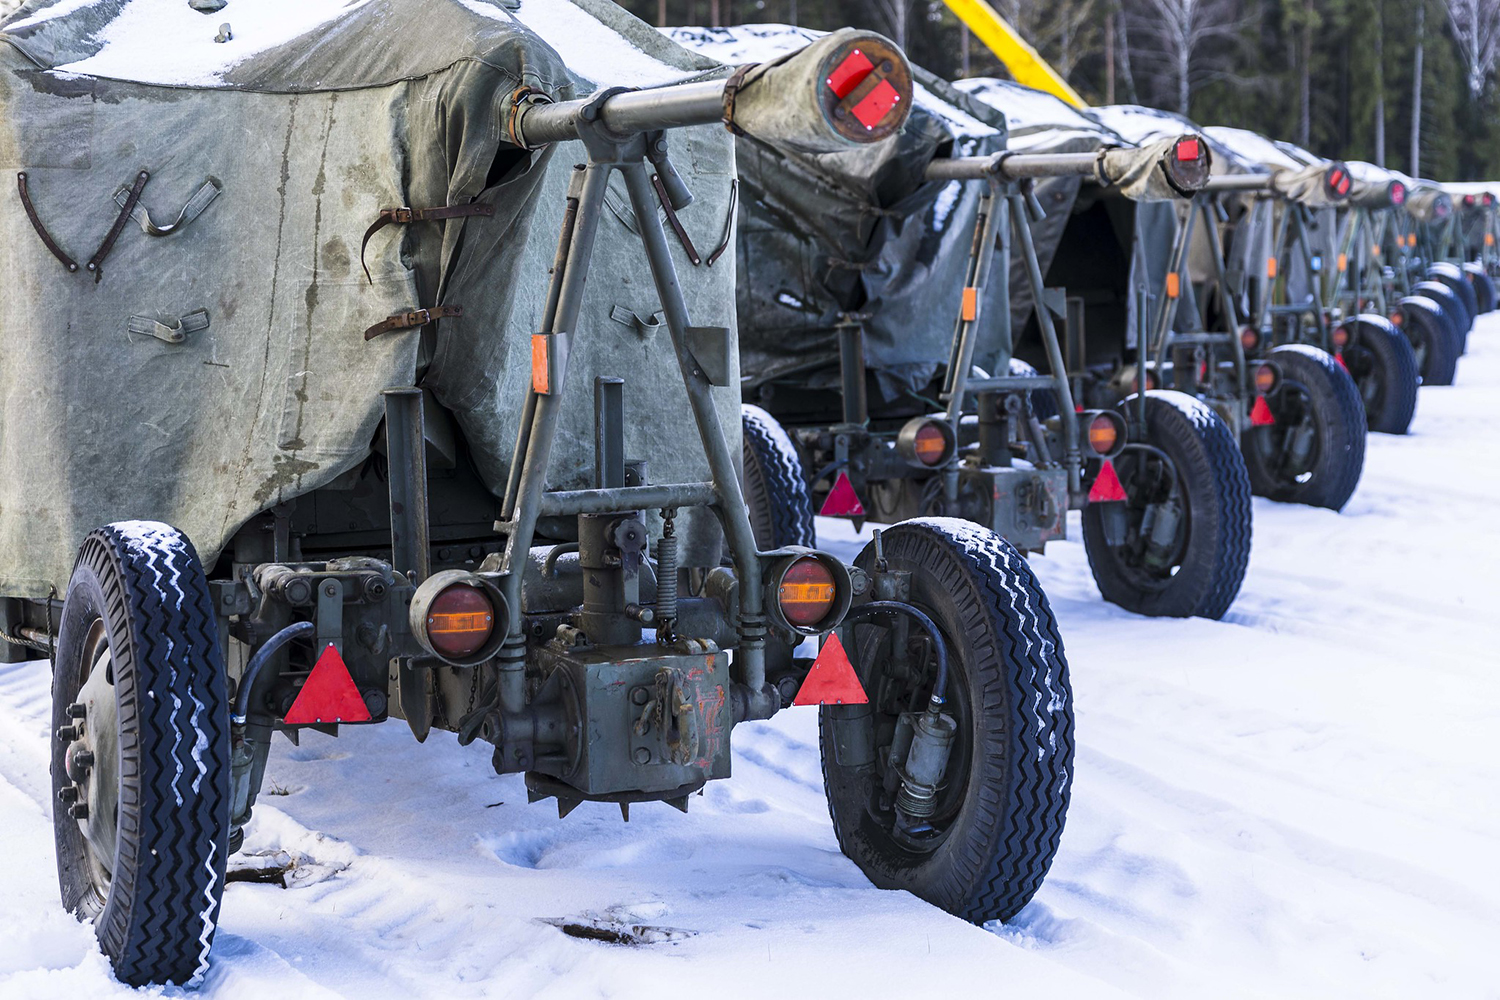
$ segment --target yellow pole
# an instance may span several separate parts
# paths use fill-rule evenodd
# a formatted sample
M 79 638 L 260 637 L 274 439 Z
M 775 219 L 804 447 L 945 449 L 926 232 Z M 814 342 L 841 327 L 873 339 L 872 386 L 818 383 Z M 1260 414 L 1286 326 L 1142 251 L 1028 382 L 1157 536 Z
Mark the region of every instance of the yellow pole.
M 1088 106 L 1081 97 L 998 13 L 986 0 L 943 0 L 957 17 L 998 57 L 1018 83 L 1050 93 L 1074 107 L 1083 108 Z

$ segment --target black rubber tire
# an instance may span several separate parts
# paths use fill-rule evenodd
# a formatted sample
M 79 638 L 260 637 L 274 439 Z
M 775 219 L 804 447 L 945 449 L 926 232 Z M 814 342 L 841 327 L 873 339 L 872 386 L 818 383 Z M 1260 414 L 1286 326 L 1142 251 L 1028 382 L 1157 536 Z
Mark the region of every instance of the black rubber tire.
M 64 905 L 81 919 L 92 920 L 101 947 L 122 983 L 195 985 L 205 971 L 223 892 L 229 845 L 230 740 L 227 683 L 210 594 L 198 556 L 188 539 L 167 524 L 138 521 L 112 524 L 89 534 L 80 551 L 61 614 L 53 689 L 53 728 L 87 724 L 68 715 L 91 666 L 102 664 L 106 650 L 112 686 L 118 738 L 118 835 L 107 886 L 91 876 L 92 856 L 80 822 L 61 804 L 54 811 L 59 880 Z M 55 737 L 51 771 L 55 791 L 74 785 L 67 771 L 69 742 Z M 93 774 L 107 774 L 108 763 L 96 760 Z
M 1419 379 L 1416 355 L 1405 335 L 1386 318 L 1376 314 L 1362 314 L 1352 319 L 1353 338 L 1343 351 L 1343 359 L 1360 392 L 1369 431 L 1391 434 L 1407 434 L 1413 417 L 1417 401 Z
M 1438 304 L 1456 341 L 1460 355 L 1466 352 L 1467 333 L 1470 326 L 1466 312 L 1457 294 L 1445 283 L 1433 280 L 1425 280 L 1415 284 L 1412 289 L 1412 294 L 1428 297 Z
M 1428 270 L 1428 279 L 1440 282 L 1452 290 L 1463 306 L 1466 321 L 1464 325 L 1465 331 L 1471 329 L 1480 311 L 1476 292 L 1461 268 L 1457 265 L 1449 262 L 1438 262 L 1431 265 Z
M 1367 421 L 1359 391 L 1348 371 L 1326 352 L 1308 345 L 1284 345 L 1273 350 L 1268 356 L 1280 366 L 1283 377 L 1282 386 L 1266 398 L 1276 420 L 1276 425 L 1246 429 L 1241 446 L 1254 493 L 1270 499 L 1341 510 L 1354 492 L 1362 472 L 1367 432 Z M 1314 459 L 1304 473 L 1308 479 L 1289 478 L 1273 467 L 1275 444 L 1292 423 L 1291 405 L 1301 405 L 1290 392 L 1294 385 L 1303 387 L 1314 432 Z
M 1494 280 L 1480 263 L 1466 262 L 1461 268 L 1475 291 L 1477 308 L 1481 314 L 1492 312 L 1500 305 Z
M 1187 536 L 1177 570 L 1164 578 L 1130 565 L 1123 550 L 1113 548 L 1106 542 L 1104 504 L 1089 503 L 1083 510 L 1083 538 L 1091 571 L 1104 599 L 1130 611 L 1148 616 L 1221 618 L 1236 598 L 1247 568 L 1252 536 L 1251 488 L 1245 465 L 1230 428 L 1211 408 L 1187 394 L 1173 390 L 1148 390 L 1146 397 L 1147 442 L 1140 442 L 1165 451 L 1177 471 L 1179 494 L 1185 498 L 1183 523 Z M 1122 502 L 1140 508 L 1143 502 L 1123 457 L 1115 460 L 1130 499 Z M 1133 395 L 1118 406 L 1126 414 L 1136 399 Z
M 884 554 L 892 569 L 912 572 L 910 602 L 934 619 L 950 652 L 947 709 L 961 722 L 944 782 L 950 808 L 939 809 L 945 833 L 933 849 L 923 853 L 899 845 L 871 811 L 872 798 L 880 792 L 879 764 L 841 765 L 834 741 L 840 713 L 858 712 L 863 706 L 826 706 L 819 715 L 823 774 L 835 834 L 841 848 L 879 888 L 906 890 L 973 924 L 1012 918 L 1037 892 L 1057 851 L 1066 818 L 1073 772 L 1074 718 L 1068 668 L 1055 617 L 1027 561 L 1001 537 L 969 522 L 950 518 L 922 518 L 901 523 L 883 532 Z M 879 720 L 878 643 L 867 642 L 853 655 Z M 868 571 L 874 568 L 873 542 L 855 561 Z
M 814 512 L 810 493 L 796 449 L 784 429 L 766 410 L 750 404 L 742 404 L 742 431 L 743 488 L 757 545 L 763 552 L 792 545 L 812 547 L 816 544 Z
M 1415 295 L 1401 298 L 1396 309 L 1402 320 L 1401 326 L 1416 355 L 1422 385 L 1451 385 L 1455 382 L 1459 351 L 1458 342 L 1439 304 L 1427 296 Z

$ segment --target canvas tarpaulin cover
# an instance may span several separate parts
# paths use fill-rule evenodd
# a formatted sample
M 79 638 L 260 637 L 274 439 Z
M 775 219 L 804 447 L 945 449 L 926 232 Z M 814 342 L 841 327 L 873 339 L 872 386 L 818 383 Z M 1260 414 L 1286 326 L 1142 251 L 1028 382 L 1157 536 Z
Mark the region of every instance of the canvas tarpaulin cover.
M 714 68 L 604 0 L 257 0 L 205 18 L 182 0 L 32 0 L 0 29 L 0 165 L 7 173 L 0 225 L 0 595 L 39 596 L 64 587 L 78 543 L 96 525 L 125 518 L 163 519 L 186 531 L 210 565 L 238 526 L 258 512 L 328 483 L 367 459 L 383 413 L 381 389 L 418 382 L 456 419 L 486 485 L 504 489 L 571 166 L 584 158 L 577 142 L 533 154 L 510 145 L 506 125 L 515 93 L 527 86 L 561 99 L 609 85 L 652 86 Z M 548 479 L 552 489 L 591 485 L 593 375 L 627 377 L 627 421 L 628 454 L 649 460 L 654 481 L 705 479 L 707 471 L 622 184 L 605 211 L 566 388 L 567 400 Z M 680 217 L 696 245 L 714 247 L 727 229 L 733 138 L 714 125 L 671 134 L 674 163 L 698 199 Z M 733 252 L 715 268 L 693 267 L 675 241 L 672 250 L 695 324 L 733 327 Z M 369 242 L 370 284 L 360 267 L 360 236 L 385 207 L 462 205 L 476 200 L 492 206 L 493 216 L 385 228 Z M 362 331 L 393 313 L 437 305 L 461 306 L 464 315 L 364 341 Z M 147 173 L 137 218 L 127 222 L 95 278 L 85 268 L 122 210 L 115 197 Z M 70 272 L 43 244 L 17 193 L 22 172 L 39 221 L 79 270 Z M 738 392 L 719 390 L 722 422 L 738 427 Z M 166 229 L 191 202 L 200 212 L 163 236 L 144 228 Z M 233 37 L 214 41 L 227 20 Z
M 987 155 L 1004 147 L 1004 119 L 914 66 L 915 92 L 911 118 L 895 140 L 845 152 L 820 155 L 792 154 L 748 137 L 739 139 L 738 160 L 740 182 L 738 311 L 742 370 L 750 387 L 792 373 L 808 384 L 837 385 L 838 326 L 844 314 L 859 313 L 867 363 L 887 399 L 925 386 L 949 352 L 982 184 L 925 182 L 922 173 L 935 156 Z M 677 42 L 728 65 L 766 60 L 816 39 L 821 33 L 787 25 L 759 24 L 724 28 L 671 28 L 666 31 Z M 976 352 L 977 365 L 995 357 L 1001 345 L 990 344 Z

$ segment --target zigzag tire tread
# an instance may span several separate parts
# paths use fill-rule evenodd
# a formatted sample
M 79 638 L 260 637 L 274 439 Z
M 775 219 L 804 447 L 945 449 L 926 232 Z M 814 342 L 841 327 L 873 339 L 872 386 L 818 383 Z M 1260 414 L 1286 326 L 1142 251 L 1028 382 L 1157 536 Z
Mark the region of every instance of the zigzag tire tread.
M 988 733 L 989 745 L 976 748 L 972 760 L 1006 760 L 1010 766 L 983 783 L 978 797 L 971 795 L 963 807 L 972 816 L 971 834 L 944 869 L 922 885 L 902 885 L 957 916 L 974 923 L 1010 919 L 1029 902 L 1041 885 L 1060 844 L 1070 797 L 1074 748 L 1074 722 L 1066 659 L 1057 623 L 1039 584 L 1023 556 L 997 535 L 952 519 L 923 519 L 901 523 L 885 532 L 887 557 L 934 565 L 956 579 L 949 581 L 957 611 L 988 620 L 971 621 L 962 652 L 950 648 L 950 657 L 963 660 L 949 683 L 963 683 L 961 671 L 979 669 L 982 688 L 1004 688 L 1004 744 L 993 727 Z M 869 867 L 853 825 L 860 817 L 842 815 L 830 793 L 830 813 L 839 845 L 878 884 L 896 888 L 887 872 Z M 824 786 L 833 789 L 831 735 L 825 718 L 821 742 Z M 1046 732 L 1037 732 L 1028 706 L 1047 705 L 1051 723 Z M 1032 615 L 1013 617 L 1003 610 L 1016 604 L 1018 590 Z M 986 632 L 996 637 L 993 657 L 986 658 L 976 644 L 987 644 Z M 1004 650 L 1033 652 L 1006 656 Z
M 796 451 L 784 429 L 766 410 L 750 404 L 743 404 L 742 410 L 744 489 L 757 544 L 764 551 L 792 545 L 811 547 L 816 545 L 815 521 L 810 492 Z

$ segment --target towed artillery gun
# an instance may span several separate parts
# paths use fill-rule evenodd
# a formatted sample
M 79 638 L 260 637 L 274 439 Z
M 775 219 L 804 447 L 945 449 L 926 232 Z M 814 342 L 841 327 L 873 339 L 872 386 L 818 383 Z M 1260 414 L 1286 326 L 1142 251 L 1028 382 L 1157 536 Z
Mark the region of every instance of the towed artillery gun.
M 0 625 L 8 643 L 53 657 L 57 861 L 65 906 L 89 921 L 124 983 L 194 983 L 207 967 L 229 856 L 242 844 L 273 737 L 404 718 L 419 742 L 437 728 L 489 745 L 498 772 L 523 772 L 532 799 L 554 798 L 562 815 L 582 801 L 687 803 L 707 780 L 729 776 L 731 728 L 796 702 L 822 704 L 822 755 L 839 843 L 878 885 L 907 889 L 971 921 L 1009 918 L 1036 892 L 1058 845 L 1072 774 L 1072 701 L 1057 625 L 1024 559 L 990 532 L 939 518 L 892 526 L 850 565 L 807 547 L 756 545 L 724 419 L 739 416 L 732 314 L 732 270 L 700 268 L 665 233 L 663 213 L 700 237 L 724 231 L 732 188 L 732 129 L 832 156 L 897 133 L 912 102 L 906 59 L 880 35 L 845 30 L 725 77 L 609 4 L 528 2 L 521 16 L 551 27 L 545 41 L 500 8 L 468 2 L 339 7 L 326 22 L 193 85 L 164 86 L 154 57 L 110 80 L 69 69 L 56 85 L 10 88 L 2 121 L 72 124 L 96 155 L 11 128 L 30 189 L 0 212 L 17 316 L 66 309 L 75 336 L 119 329 L 96 343 L 115 363 L 6 406 L 7 432 L 55 445 L 56 468 L 6 480 L 0 546 Z M 0 31 L 0 73 L 30 80 L 59 53 L 80 66 L 97 46 L 98 18 L 68 11 Z M 64 196 L 99 184 L 116 227 L 89 278 L 60 260 L 98 222 L 100 200 Z M 638 75 L 576 99 L 601 50 Z M 111 201 L 124 136 L 136 157 L 123 206 Z M 169 226 L 162 191 L 205 191 Z M 793 658 L 797 645 L 838 628 L 815 661 Z M 5 355 L 7 385 L 23 384 L 28 351 Z M 209 284 L 196 261 L 229 259 L 239 268 Z M 151 310 L 201 296 L 193 322 Z M 226 137 L 216 124 L 228 115 L 248 126 Z M 66 547 L 87 534 L 71 572 Z
M 1066 534 L 1067 512 L 1082 508 L 1089 559 L 1104 598 L 1141 614 L 1221 616 L 1237 594 L 1248 556 L 1250 509 L 1243 468 L 1227 435 L 1201 484 L 1187 479 L 1205 464 L 1164 456 L 1186 437 L 1201 448 L 1189 398 L 1140 400 L 1134 413 L 1108 402 L 1093 411 L 1075 408 L 1062 345 L 1050 313 L 1042 312 L 1040 371 L 1013 359 L 1012 300 L 1045 296 L 1030 225 L 1042 213 L 1031 187 L 1040 178 L 1063 178 L 1142 200 L 1179 199 L 1207 177 L 1207 158 L 1186 139 L 1165 140 L 1143 150 L 1121 143 L 1045 153 L 1012 147 L 1003 115 L 918 69 L 917 109 L 901 143 L 856 160 L 789 157 L 742 137 L 740 328 L 757 350 L 745 356 L 747 394 L 763 406 L 746 419 L 746 469 L 799 469 L 802 475 L 762 475 L 766 530 L 778 528 L 773 512 L 813 509 L 803 498 L 803 478 L 821 514 L 886 523 L 933 513 L 959 516 L 996 530 L 1020 549 L 1039 552 Z M 727 29 L 673 29 L 673 37 L 726 61 L 813 33 L 793 28 L 747 26 Z M 809 191 L 835 193 L 811 222 L 790 209 L 810 200 Z M 778 525 L 809 541 L 810 516 Z M 1224 555 L 1204 559 L 1197 545 Z
M 1336 164 L 1307 168 L 1262 169 L 1254 151 L 1239 152 L 1222 141 L 1223 130 L 1203 131 L 1214 150 L 1215 173 L 1176 227 L 1165 281 L 1159 285 L 1150 342 L 1160 364 L 1188 360 L 1187 375 L 1222 379 L 1215 391 L 1231 401 L 1241 449 L 1255 493 L 1273 499 L 1341 509 L 1353 493 L 1363 465 L 1366 420 L 1357 389 L 1347 371 L 1325 347 L 1327 332 L 1316 320 L 1300 326 L 1287 322 L 1282 313 L 1263 311 L 1273 300 L 1255 294 L 1284 270 L 1284 247 L 1303 247 L 1310 222 L 1302 210 L 1342 196 L 1348 172 Z M 1100 122 L 1140 141 L 1182 125 L 1181 117 L 1149 109 L 1120 106 L 1091 111 Z M 1185 359 L 1171 357 L 1179 344 L 1190 352 Z M 1233 384 L 1242 377 L 1249 383 L 1242 391 Z M 1297 259 L 1312 262 L 1311 253 Z

